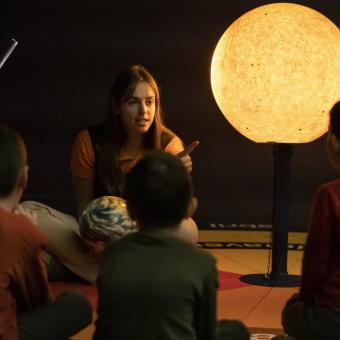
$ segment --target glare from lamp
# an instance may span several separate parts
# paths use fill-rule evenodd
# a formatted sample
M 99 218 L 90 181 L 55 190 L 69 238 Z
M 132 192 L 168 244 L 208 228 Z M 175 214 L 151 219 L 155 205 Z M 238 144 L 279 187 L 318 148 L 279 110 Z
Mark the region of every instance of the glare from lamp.
M 244 14 L 227 29 L 219 40 L 213 55 L 211 67 L 211 86 L 217 104 L 228 121 L 244 136 L 256 142 L 295 143 L 303 143 L 313 141 L 325 133 L 328 129 L 329 111 L 334 103 L 340 99 L 340 31 L 336 25 L 317 11 L 304 6 L 288 3 L 276 3 L 259 7 Z

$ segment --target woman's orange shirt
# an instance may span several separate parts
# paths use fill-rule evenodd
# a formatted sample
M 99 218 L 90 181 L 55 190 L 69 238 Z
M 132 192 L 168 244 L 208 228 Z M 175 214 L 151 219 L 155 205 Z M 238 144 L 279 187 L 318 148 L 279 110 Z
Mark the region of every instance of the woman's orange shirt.
M 95 155 L 89 133 L 87 129 L 85 129 L 80 131 L 76 137 L 72 147 L 71 158 L 71 170 L 72 174 L 78 177 L 85 179 L 93 179 L 95 176 Z M 133 156 L 123 153 L 120 154 L 119 157 L 120 162 L 122 171 L 124 174 L 130 171 L 137 162 L 141 159 L 143 155 L 142 150 L 139 154 Z M 184 150 L 182 142 L 179 137 L 175 136 L 167 145 L 164 150 L 164 151 L 175 155 L 176 154 Z

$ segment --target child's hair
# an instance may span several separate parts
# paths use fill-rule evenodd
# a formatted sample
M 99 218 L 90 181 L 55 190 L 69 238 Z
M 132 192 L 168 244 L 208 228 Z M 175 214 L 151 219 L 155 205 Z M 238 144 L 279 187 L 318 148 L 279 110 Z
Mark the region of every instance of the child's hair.
M 340 101 L 338 101 L 332 108 L 330 112 L 330 130 L 333 135 L 340 141 Z
M 15 186 L 21 169 L 26 162 L 26 151 L 25 147 L 24 142 L 21 136 L 11 128 L 5 125 L 0 124 L 0 197 L 6 197 L 11 194 Z
M 186 217 L 189 203 L 193 195 L 193 190 L 191 181 L 191 177 L 179 159 L 172 155 L 161 151 L 150 151 L 146 155 L 126 176 L 124 191 L 127 202 L 128 210 L 131 218 L 137 220 L 139 227 L 144 229 L 155 228 L 165 228 L 174 226 L 179 224 L 182 219 Z

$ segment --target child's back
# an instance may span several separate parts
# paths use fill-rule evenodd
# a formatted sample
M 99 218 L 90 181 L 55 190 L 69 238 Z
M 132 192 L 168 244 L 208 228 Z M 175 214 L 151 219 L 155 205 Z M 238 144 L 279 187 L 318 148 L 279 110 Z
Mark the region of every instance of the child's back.
M 215 305 L 217 282 L 217 276 L 215 266 L 215 261 L 210 255 L 199 250 L 175 237 L 157 232 L 148 231 L 129 235 L 108 249 L 98 280 L 98 288 L 100 292 L 99 311 L 99 318 L 97 322 L 97 328 L 94 339 L 150 339 L 189 340 L 200 339 L 204 340 L 215 339 L 216 320 L 215 315 Z
M 249 340 L 249 332 L 239 321 L 225 321 L 217 331 L 216 312 L 216 300 L 217 274 L 214 257 L 199 250 L 191 244 L 181 241 L 179 235 L 181 220 L 191 217 L 197 206 L 197 201 L 194 196 L 190 175 L 179 160 L 174 156 L 161 152 L 152 152 L 139 162 L 125 178 L 125 191 L 130 217 L 136 221 L 140 231 L 127 236 L 108 248 L 98 279 L 99 304 L 97 325 L 94 340 L 116 339 L 125 340 L 216 340 L 218 332 L 220 340 Z

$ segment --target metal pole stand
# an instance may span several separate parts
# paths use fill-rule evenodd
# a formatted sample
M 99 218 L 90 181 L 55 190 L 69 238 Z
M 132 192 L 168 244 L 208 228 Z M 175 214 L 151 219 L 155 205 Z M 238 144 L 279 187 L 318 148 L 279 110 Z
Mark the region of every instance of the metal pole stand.
M 300 275 L 289 275 L 287 271 L 288 237 L 289 204 L 290 198 L 290 161 L 292 145 L 288 144 L 279 144 L 274 144 L 274 186 L 273 209 L 272 254 L 272 265 L 270 274 L 250 274 L 239 277 L 241 281 L 254 285 L 277 287 L 294 287 L 300 285 Z

